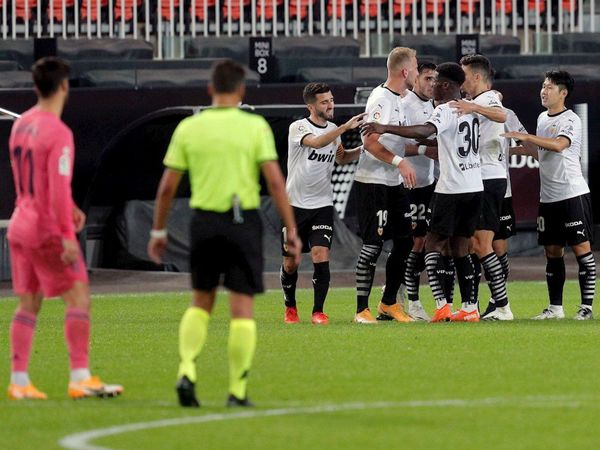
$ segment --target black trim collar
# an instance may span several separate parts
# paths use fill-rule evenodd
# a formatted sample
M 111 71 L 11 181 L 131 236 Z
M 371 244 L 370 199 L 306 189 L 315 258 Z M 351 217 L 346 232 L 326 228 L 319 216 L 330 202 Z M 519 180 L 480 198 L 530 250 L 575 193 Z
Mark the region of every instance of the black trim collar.
M 569 108 L 565 108 L 564 110 L 558 113 L 554 114 L 548 114 L 548 117 L 556 117 L 570 110 Z
M 426 103 L 430 101 L 432 99 L 429 99 L 422 97 L 412 90 L 408 91 L 412 93 L 416 96 L 423 102 Z
M 489 90 L 482 91 L 482 92 L 478 94 L 474 97 L 469 100 L 473 101 L 474 100 L 479 96 L 487 92 L 489 92 L 493 90 L 491 89 L 487 89 Z
M 380 85 L 380 86 L 389 91 L 393 94 L 397 96 L 400 96 L 400 93 L 398 93 L 392 90 L 383 84 Z
M 328 122 L 326 125 L 322 126 L 315 123 L 308 117 L 306 119 L 309 123 L 318 128 L 322 129 L 326 129 L 328 125 Z

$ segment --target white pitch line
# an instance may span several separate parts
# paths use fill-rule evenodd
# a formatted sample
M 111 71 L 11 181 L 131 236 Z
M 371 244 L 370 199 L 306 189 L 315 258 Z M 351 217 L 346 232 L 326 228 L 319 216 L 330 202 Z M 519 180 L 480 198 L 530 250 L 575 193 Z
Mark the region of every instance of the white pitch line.
M 574 397 L 562 396 L 531 396 L 519 398 L 509 398 L 493 397 L 473 400 L 465 399 L 420 400 L 401 402 L 383 402 L 365 403 L 361 402 L 341 404 L 330 404 L 305 407 L 283 408 L 264 410 L 249 410 L 232 413 L 219 413 L 135 423 L 102 428 L 73 434 L 64 437 L 57 443 L 64 448 L 76 450 L 110 450 L 112 449 L 91 444 L 93 440 L 110 436 L 131 432 L 182 425 L 226 421 L 233 420 L 308 414 L 315 414 L 344 411 L 374 409 L 397 408 L 455 407 L 488 406 L 509 405 L 542 407 L 577 408 L 581 406 L 581 402 Z

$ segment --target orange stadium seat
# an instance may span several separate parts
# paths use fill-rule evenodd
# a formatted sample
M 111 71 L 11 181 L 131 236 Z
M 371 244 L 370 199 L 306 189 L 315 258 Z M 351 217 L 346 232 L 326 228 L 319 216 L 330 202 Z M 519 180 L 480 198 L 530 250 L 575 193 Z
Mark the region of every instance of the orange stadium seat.
M 479 3 L 479 0 L 472 0 L 470 5 L 468 0 L 461 0 L 461 4 L 460 8 L 462 14 L 467 15 L 470 13 L 471 8 L 472 8 L 472 12 L 474 15 L 476 11 Z
M 342 16 L 342 10 L 352 5 L 353 1 L 354 0 L 336 0 L 336 5 L 335 9 L 336 17 L 339 17 L 338 18 Z M 328 17 L 332 17 L 333 16 L 334 8 L 332 0 L 329 0 L 327 7 L 327 13 Z
M 63 0 L 54 0 L 53 5 L 52 12 L 50 9 L 50 4 L 48 1 L 48 13 L 53 17 L 55 21 L 61 22 L 64 20 L 63 13 Z M 65 5 L 67 10 L 72 9 L 74 5 L 74 0 L 65 0 Z
M 426 0 L 426 13 L 429 15 L 435 15 L 440 16 L 444 14 L 445 3 L 444 0 L 438 0 L 437 3 L 433 0 Z
M 222 12 L 223 18 L 228 18 L 229 16 L 228 4 L 231 2 L 231 20 L 239 20 L 241 16 L 240 0 L 224 0 L 222 7 Z M 250 5 L 250 0 L 244 0 L 242 5 L 244 8 Z
M 204 21 L 205 15 L 204 4 L 204 0 L 196 0 L 195 5 L 195 16 L 197 20 Z M 216 3 L 216 0 L 206 0 L 207 11 L 210 15 L 210 10 L 213 9 Z M 191 1 L 190 4 L 190 12 L 192 8 Z
M 300 0 L 299 2 L 296 0 L 290 0 L 289 5 L 290 18 L 295 18 L 299 16 L 301 19 L 305 19 L 308 14 L 308 5 L 313 3 L 313 12 L 315 9 L 315 0 Z
M 25 0 L 13 0 L 16 1 L 15 7 L 16 17 L 24 21 L 32 19 L 32 10 L 38 6 L 38 0 L 29 0 L 26 8 Z M 2 6 L 4 6 L 4 0 L 3 2 Z
M 512 0 L 504 0 L 505 15 L 506 14 L 511 14 L 512 12 Z M 496 0 L 496 9 L 497 13 L 501 13 L 502 11 L 502 4 L 503 0 Z
M 261 3 L 264 2 L 264 12 L 266 20 L 271 20 L 274 15 L 274 9 L 272 0 L 257 0 L 257 4 L 256 8 L 257 12 L 257 17 L 261 17 L 262 14 Z M 275 5 L 275 9 L 283 5 L 283 0 L 276 0 Z
M 81 12 L 80 14 L 81 20 L 87 20 L 88 16 L 88 1 L 89 1 L 89 7 L 90 11 L 89 16 L 92 21 L 98 21 L 98 0 L 86 0 L 81 0 Z M 100 0 L 100 5 L 101 13 L 108 5 L 108 0 Z
M 114 0 L 114 14 L 115 20 L 121 20 L 122 14 L 123 12 L 126 21 L 131 21 L 133 18 L 135 0 Z M 142 0 L 137 0 L 137 6 L 138 12 L 142 5 Z M 121 9 L 124 8 L 124 10 Z
M 528 3 L 528 7 L 529 11 L 536 11 L 536 0 L 529 0 Z M 546 8 L 546 4 L 545 0 L 539 0 L 539 9 L 540 13 L 544 12 Z
M 161 16 L 162 20 L 167 21 L 172 21 L 171 12 L 171 0 L 161 0 Z M 180 0 L 172 0 L 173 6 L 173 10 L 174 14 L 177 14 L 179 9 L 180 4 Z

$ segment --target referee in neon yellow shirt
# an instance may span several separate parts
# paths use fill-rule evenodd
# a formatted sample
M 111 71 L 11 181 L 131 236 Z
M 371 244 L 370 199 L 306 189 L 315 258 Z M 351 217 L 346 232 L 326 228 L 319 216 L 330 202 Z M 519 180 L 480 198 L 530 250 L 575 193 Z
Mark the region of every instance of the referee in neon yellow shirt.
M 302 245 L 296 234 L 296 225 L 292 209 L 288 203 L 284 179 L 279 166 L 272 132 L 264 117 L 243 111 L 238 108 L 245 94 L 244 68 L 230 59 L 215 64 L 208 93 L 212 96 L 212 107 L 182 121 L 175 130 L 164 160 L 165 168 L 157 193 L 151 237 L 148 247 L 149 257 L 160 264 L 167 245 L 166 219 L 183 173 L 188 171 L 192 192 L 190 205 L 194 212 L 191 224 L 191 269 L 193 293 L 192 305 L 185 312 L 179 327 L 179 348 L 180 362 L 176 389 L 181 406 L 196 407 L 200 405 L 195 395 L 196 369 L 195 361 L 205 343 L 210 315 L 213 308 L 220 276 L 224 275 L 224 285 L 230 292 L 231 318 L 228 347 L 230 379 L 227 406 L 252 406 L 247 395 L 247 380 L 256 346 L 256 326 L 253 317 L 253 296 L 263 291 L 262 223 L 258 213 L 260 202 L 260 172 L 265 177 L 269 191 L 288 230 L 288 249 L 299 258 Z

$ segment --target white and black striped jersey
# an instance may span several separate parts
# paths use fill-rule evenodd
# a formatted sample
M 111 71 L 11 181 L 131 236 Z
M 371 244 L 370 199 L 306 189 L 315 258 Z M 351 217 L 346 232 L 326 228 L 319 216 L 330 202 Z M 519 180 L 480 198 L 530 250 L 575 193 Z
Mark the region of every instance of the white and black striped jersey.
M 480 115 L 480 140 L 479 149 L 481 161 L 481 166 L 482 180 L 506 178 L 506 171 L 504 157 L 504 138 L 500 136 L 504 131 L 504 123 L 495 122 Z M 486 107 L 497 107 L 502 108 L 502 104 L 498 95 L 495 91 L 489 90 L 479 94 L 471 100 L 478 105 Z
M 288 158 L 287 165 L 288 171 L 286 188 L 291 205 L 300 208 L 313 209 L 333 205 L 333 191 L 331 181 L 332 174 L 335 162 L 336 151 L 342 141 L 339 137 L 329 144 L 319 149 L 312 148 L 304 145 L 303 141 L 306 136 L 311 135 L 318 136 L 329 132 L 337 128 L 336 124 L 329 122 L 324 126 L 313 123 L 308 117 L 294 122 L 289 126 L 288 143 Z
M 540 178 L 540 202 L 545 203 L 560 201 L 591 192 L 582 174 L 581 161 L 582 126 L 580 118 L 569 108 L 560 113 L 549 116 L 547 111 L 540 114 L 537 121 L 537 136 L 548 138 L 556 138 L 562 135 L 570 141 L 570 146 L 560 152 L 549 151 L 538 147 L 538 154 Z
M 368 122 L 375 122 L 383 124 L 400 125 L 406 125 L 407 121 L 403 108 L 400 102 L 401 98 L 399 94 L 381 85 L 374 89 L 367 100 L 366 109 L 367 115 L 363 121 Z M 366 150 L 361 153 L 354 180 L 364 183 L 379 184 L 394 186 L 401 184 L 403 180 L 397 167 L 379 160 Z M 404 156 L 406 138 L 391 134 L 382 134 L 377 141 L 395 155 Z
M 527 133 L 526 129 L 522 124 L 513 110 L 506 108 L 504 108 L 507 114 L 507 119 L 504 124 L 504 128 L 506 132 L 516 131 L 515 132 Z M 507 188 L 505 198 L 511 197 L 512 195 L 511 183 L 510 179 L 509 164 L 510 158 L 509 151 L 511 143 L 511 139 L 504 139 L 504 148 L 505 162 L 507 181 Z
M 434 109 L 433 103 L 430 100 L 422 98 L 412 91 L 408 91 L 406 96 L 401 100 L 406 116 L 408 125 L 419 125 L 425 123 L 432 113 Z M 418 155 L 419 156 L 410 157 L 409 162 L 414 169 L 416 174 L 416 183 L 415 188 L 425 187 L 431 185 L 434 181 L 434 161 L 426 156 Z M 416 140 L 410 140 L 409 143 L 416 144 Z
M 440 168 L 440 175 L 435 189 L 436 193 L 453 194 L 484 191 L 481 175 L 481 164 L 478 151 L 479 137 L 479 114 L 467 114 L 460 116 L 448 104 L 444 103 L 436 107 L 431 117 L 427 122 L 433 124 L 437 129 L 438 157 Z

